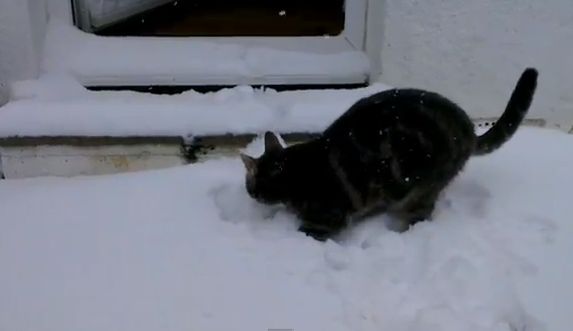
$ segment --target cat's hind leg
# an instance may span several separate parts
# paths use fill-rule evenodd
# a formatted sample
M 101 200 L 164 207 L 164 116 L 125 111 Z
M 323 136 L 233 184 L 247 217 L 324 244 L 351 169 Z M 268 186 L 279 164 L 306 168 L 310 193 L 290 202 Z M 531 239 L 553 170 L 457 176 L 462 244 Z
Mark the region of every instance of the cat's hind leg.
M 417 223 L 425 221 L 432 221 L 433 215 L 437 201 L 440 195 L 440 191 L 433 191 L 418 195 L 415 199 L 413 199 L 396 211 L 392 213 L 398 220 L 399 224 L 397 227 L 396 231 L 400 232 L 404 232 Z
M 431 221 L 432 219 L 433 213 L 435 209 L 436 200 L 432 199 L 433 200 L 426 200 L 418 202 L 408 206 L 404 213 L 405 221 L 410 226 L 416 225 L 414 224 L 424 221 Z

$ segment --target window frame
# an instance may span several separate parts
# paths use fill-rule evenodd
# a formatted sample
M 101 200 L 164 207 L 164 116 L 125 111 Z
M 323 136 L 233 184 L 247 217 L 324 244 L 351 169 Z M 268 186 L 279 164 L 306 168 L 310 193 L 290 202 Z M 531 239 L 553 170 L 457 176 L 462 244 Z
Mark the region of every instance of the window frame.
M 196 85 L 345 85 L 367 83 L 378 79 L 381 73 L 381 49 L 383 34 L 383 21 L 385 0 L 346 0 L 345 28 L 339 36 L 329 37 L 181 37 L 132 37 L 125 39 L 143 41 L 148 44 L 151 50 L 154 46 L 157 38 L 168 38 L 177 43 L 189 43 L 210 41 L 260 47 L 267 47 L 275 50 L 278 45 L 291 45 L 293 51 L 320 54 L 332 54 L 343 51 L 354 52 L 368 61 L 368 69 L 358 74 L 354 72 L 347 75 L 335 75 L 328 72 L 290 75 L 287 69 L 284 74 L 255 77 L 208 77 L 197 76 L 192 73 L 183 72 L 175 79 L 167 79 L 165 75 L 160 75 L 141 72 L 136 75 L 108 74 L 90 77 L 86 75 L 77 78 L 85 85 L 93 87 L 112 86 L 141 86 L 158 85 L 162 86 L 171 85 L 179 86 Z M 48 0 L 48 17 L 60 19 L 74 26 L 76 20 L 72 0 Z M 341 63 L 340 66 L 355 67 L 358 63 Z M 349 61 L 359 61 L 359 56 Z M 113 48 L 108 56 L 113 57 Z M 104 37 L 108 38 L 121 38 L 119 37 Z

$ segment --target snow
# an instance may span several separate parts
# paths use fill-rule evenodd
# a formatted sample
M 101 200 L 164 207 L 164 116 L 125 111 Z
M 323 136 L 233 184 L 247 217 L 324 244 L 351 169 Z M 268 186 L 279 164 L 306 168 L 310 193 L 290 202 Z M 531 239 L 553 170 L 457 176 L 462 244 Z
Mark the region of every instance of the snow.
M 20 1 L 0 1 L 0 107 L 9 100 L 9 86 L 14 81 L 22 79 L 29 79 L 36 76 L 38 70 L 37 55 L 37 51 L 41 45 L 41 34 L 42 16 L 38 17 L 37 12 L 27 12 L 30 7 L 29 1 L 22 0 Z M 44 8 L 43 1 L 35 1 L 33 8 L 41 10 Z
M 467 168 L 446 192 L 432 223 L 421 223 L 402 235 L 384 229 L 384 215 L 324 244 L 296 232 L 296 219 L 280 209 L 261 207 L 248 198 L 243 187 L 244 171 L 238 158 L 224 158 L 172 169 L 108 176 L 0 181 L 0 330 L 50 331 L 265 330 L 272 328 L 287 328 L 299 331 L 331 330 L 336 331 L 452 331 L 567 330 L 570 323 L 569 301 L 573 294 L 573 247 L 570 239 L 573 234 L 573 205 L 570 198 L 573 138 L 558 131 L 523 127 L 507 145 L 490 156 L 472 159 Z M 263 144 L 257 139 L 246 150 L 253 155 L 260 153 Z
M 16 136 L 71 135 L 94 136 L 165 135 L 182 136 L 193 135 L 260 132 L 269 129 L 285 132 L 316 132 L 322 130 L 357 100 L 372 93 L 388 89 L 385 84 L 374 84 L 365 88 L 341 90 L 308 90 L 277 92 L 271 89 L 254 89 L 248 86 L 241 86 L 205 94 L 191 91 L 169 96 L 125 91 L 111 92 L 90 92 L 73 80 L 63 75 L 47 75 L 38 80 L 21 82 L 13 86 L 12 101 L 0 109 L 0 136 Z
M 369 67 L 369 60 L 363 52 L 354 50 L 345 38 L 329 38 L 317 37 L 301 38 L 297 37 L 267 38 L 193 38 L 145 37 L 105 37 L 89 34 L 58 20 L 51 20 L 47 29 L 43 68 L 46 73 L 70 74 L 85 85 L 117 85 L 121 81 L 123 85 L 176 85 L 190 83 L 201 85 L 215 84 L 219 85 L 243 83 L 256 84 L 257 79 L 269 85 L 269 79 L 275 79 L 274 83 L 284 83 L 290 81 L 285 77 L 293 77 L 313 79 L 327 77 L 333 84 L 339 80 L 345 83 L 352 82 L 356 78 L 360 82 L 365 82 Z

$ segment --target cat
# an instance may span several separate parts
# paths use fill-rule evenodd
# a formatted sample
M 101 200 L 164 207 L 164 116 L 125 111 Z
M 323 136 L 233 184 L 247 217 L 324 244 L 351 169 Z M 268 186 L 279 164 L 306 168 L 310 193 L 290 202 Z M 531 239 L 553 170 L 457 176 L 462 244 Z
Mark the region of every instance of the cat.
M 264 135 L 264 153 L 257 158 L 241 153 L 240 157 L 246 169 L 245 186 L 249 196 L 263 205 L 283 204 L 301 220 L 298 230 L 320 241 L 324 241 L 338 234 L 353 222 L 384 213 L 394 217 L 403 225 L 398 231 L 405 231 L 418 222 L 431 219 L 437 201 L 446 187 L 462 170 L 470 157 L 489 154 L 501 147 L 514 135 L 530 108 L 537 85 L 538 70 L 534 68 L 526 68 L 520 77 L 503 114 L 495 124 L 484 134 L 477 136 L 471 118 L 456 103 L 437 93 L 413 88 L 393 88 L 360 99 L 330 125 L 317 137 L 306 142 L 284 147 L 273 133 L 267 130 Z

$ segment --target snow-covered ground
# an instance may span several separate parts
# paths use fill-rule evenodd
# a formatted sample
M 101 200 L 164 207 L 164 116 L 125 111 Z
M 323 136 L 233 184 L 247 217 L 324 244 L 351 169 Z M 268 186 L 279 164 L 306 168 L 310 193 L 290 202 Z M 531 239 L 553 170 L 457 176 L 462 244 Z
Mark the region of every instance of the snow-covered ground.
M 473 159 L 465 171 L 447 191 L 433 223 L 422 223 L 402 235 L 385 230 L 382 216 L 349 232 L 335 242 L 318 243 L 296 231 L 296 220 L 283 211 L 264 208 L 250 200 L 243 189 L 243 170 L 239 159 L 222 159 L 174 169 L 98 177 L 65 179 L 47 178 L 0 181 L 0 331 L 182 331 L 263 330 L 279 328 L 301 331 L 450 331 L 569 330 L 573 289 L 569 282 L 573 277 L 573 205 L 569 191 L 573 184 L 573 137 L 560 132 L 545 129 L 523 128 L 506 146 L 491 156 Z M 254 155 L 262 150 L 258 139 L 247 149 Z

